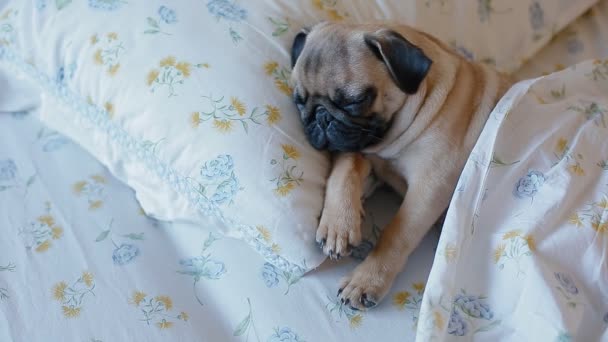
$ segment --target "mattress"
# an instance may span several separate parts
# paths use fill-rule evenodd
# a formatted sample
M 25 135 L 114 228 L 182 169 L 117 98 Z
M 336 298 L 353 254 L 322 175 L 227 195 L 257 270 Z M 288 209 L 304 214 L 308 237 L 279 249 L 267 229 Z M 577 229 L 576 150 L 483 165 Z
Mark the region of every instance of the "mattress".
M 370 340 L 382 336 L 387 341 L 410 340 L 414 338 L 417 314 L 438 237 L 437 230 L 430 234 L 408 263 L 407 270 L 399 277 L 389 298 L 372 313 L 355 312 L 337 301 L 336 292 L 340 277 L 352 269 L 369 249 L 379 231 L 399 204 L 399 197 L 384 189 L 368 202 L 367 239 L 351 260 L 328 262 L 302 279 L 279 271 L 239 240 L 221 237 L 213 227 L 198 227 L 182 222 L 159 222 L 144 216 L 131 190 L 111 176 L 105 168 L 79 147 L 60 135 L 42 126 L 34 112 L 0 114 L 0 300 L 0 341 L 228 341 L 235 340 L 268 341 Z
M 368 312 L 354 311 L 338 302 L 336 295 L 338 280 L 353 268 L 366 253 L 399 204 L 399 198 L 387 189 L 381 189 L 366 204 L 366 240 L 351 258 L 337 262 L 327 261 L 321 267 L 301 278 L 279 271 L 240 241 L 220 236 L 213 227 L 198 227 L 185 222 L 161 222 L 145 217 L 131 190 L 111 176 L 104 167 L 71 141 L 41 125 L 35 111 L 0 113 L 0 297 L 0 341 L 348 341 L 412 341 L 426 325 L 418 322 L 425 287 L 442 288 L 441 277 L 432 277 L 433 284 L 426 284 L 435 257 L 450 258 L 456 251 L 450 245 L 437 248 L 440 231 L 434 228 L 412 256 L 387 297 L 378 307 Z M 603 2 L 567 29 L 520 72 L 517 77 L 535 77 L 588 58 L 605 58 L 608 54 L 605 43 L 608 36 L 608 0 Z M 17 90 L 0 94 L 0 107 L 7 111 L 29 101 L 29 95 Z M 450 317 L 443 316 L 436 324 L 448 325 Z M 428 309 L 431 318 L 439 318 Z

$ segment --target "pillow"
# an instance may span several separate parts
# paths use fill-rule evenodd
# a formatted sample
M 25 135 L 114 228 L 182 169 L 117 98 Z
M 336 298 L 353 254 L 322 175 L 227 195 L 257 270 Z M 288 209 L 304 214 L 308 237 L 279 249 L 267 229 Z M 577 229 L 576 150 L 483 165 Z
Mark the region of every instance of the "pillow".
M 48 125 L 75 140 L 105 164 L 113 174 L 134 188 L 144 211 L 159 219 L 193 221 L 202 225 L 216 225 L 229 235 L 242 238 L 275 265 L 291 272 L 302 273 L 320 264 L 325 259 L 313 244 L 329 162 L 327 156 L 312 149 L 305 140 L 292 100 L 289 79 L 289 45 L 299 28 L 323 19 L 365 22 L 376 19 L 410 23 L 437 35 L 470 57 L 487 58 L 500 68 L 509 70 L 550 37 L 552 30 L 563 26 L 595 1 L 584 0 L 573 2 L 546 0 L 519 2 L 469 0 L 456 7 L 449 1 L 414 1 L 404 4 L 399 0 L 357 1 L 323 0 L 304 1 L 266 0 L 254 3 L 223 0 L 159 1 L 111 0 L 9 0 L 0 5 L 0 61 L 20 75 L 36 82 L 43 90 L 43 106 L 61 107 L 61 111 L 45 109 L 43 119 Z

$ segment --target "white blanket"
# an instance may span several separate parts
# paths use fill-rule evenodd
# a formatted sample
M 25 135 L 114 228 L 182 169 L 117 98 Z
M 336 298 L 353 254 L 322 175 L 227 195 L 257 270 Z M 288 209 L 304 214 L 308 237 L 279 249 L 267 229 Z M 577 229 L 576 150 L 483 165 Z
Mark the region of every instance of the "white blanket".
M 480 340 L 509 341 L 608 341 L 608 60 L 595 60 L 571 67 L 559 73 L 518 84 L 502 99 L 492 114 L 464 170 L 447 216 L 424 297 L 417 337 L 418 341 Z

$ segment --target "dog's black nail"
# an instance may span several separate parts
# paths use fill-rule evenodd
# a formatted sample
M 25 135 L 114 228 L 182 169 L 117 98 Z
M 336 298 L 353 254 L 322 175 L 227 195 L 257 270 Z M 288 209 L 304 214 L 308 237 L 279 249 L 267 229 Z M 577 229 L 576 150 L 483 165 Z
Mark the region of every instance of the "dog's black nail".
M 367 298 L 367 294 L 365 293 L 361 296 L 360 301 L 361 303 L 364 307 L 369 308 L 376 306 L 377 304 L 376 302 Z
M 346 299 L 344 302 L 344 305 L 349 305 L 350 303 L 350 299 Z
M 343 305 L 345 301 L 345 300 L 346 299 L 342 298 L 340 300 Z
M 339 260 L 341 258 L 341 254 L 339 253 L 337 253 L 336 258 L 336 260 Z
M 337 296 L 341 296 L 339 295 L 343 292 L 343 288 L 340 288 L 338 291 Z
M 333 250 L 329 250 L 329 255 L 332 260 L 334 258 L 334 254 Z

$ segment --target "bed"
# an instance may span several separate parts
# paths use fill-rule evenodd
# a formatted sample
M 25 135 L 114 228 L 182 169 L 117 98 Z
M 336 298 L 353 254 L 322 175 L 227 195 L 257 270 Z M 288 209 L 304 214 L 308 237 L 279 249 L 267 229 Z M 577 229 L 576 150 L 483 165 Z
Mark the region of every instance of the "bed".
M 0 316 L 0 341 L 303 341 L 407 341 L 420 340 L 433 340 L 433 335 L 426 333 L 428 321 L 420 322 L 420 308 L 426 304 L 426 317 L 432 317 L 434 324 L 448 325 L 450 310 L 441 317 L 426 298 L 425 289 L 435 293 L 445 289 L 440 267 L 432 270 L 435 257 L 450 258 L 454 252 L 449 245 L 439 244 L 440 228 L 433 229 L 410 259 L 387 297 L 378 308 L 368 312 L 355 311 L 341 304 L 336 297 L 336 283 L 369 251 L 382 227 L 399 204 L 399 198 L 387 189 L 381 189 L 367 203 L 366 229 L 368 237 L 349 260 L 328 262 L 303 277 L 281 271 L 238 240 L 220 236 L 213 227 L 199 227 L 183 222 L 163 222 L 145 216 L 131 189 L 113 177 L 99 162 L 70 140 L 42 125 L 38 119 L 41 113 L 36 108 L 23 112 L 6 111 L 6 104 L 25 95 L 17 92 L 2 95 L 5 112 L 0 113 Z M 517 73 L 521 79 L 539 76 L 583 60 L 608 57 L 608 1 L 603 1 L 565 30 Z M 560 341 L 569 341 L 572 336 L 562 333 Z M 459 289 L 459 283 L 452 283 L 450 288 Z M 450 333 L 452 339 L 460 336 Z

